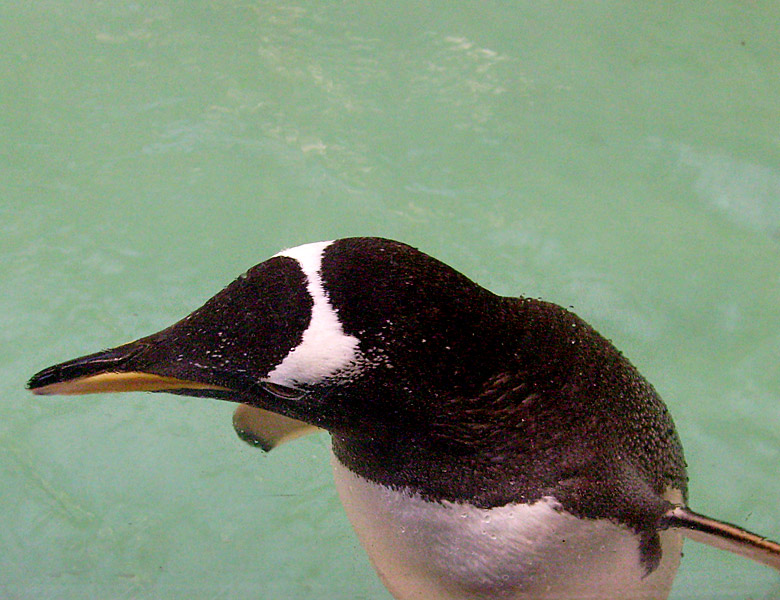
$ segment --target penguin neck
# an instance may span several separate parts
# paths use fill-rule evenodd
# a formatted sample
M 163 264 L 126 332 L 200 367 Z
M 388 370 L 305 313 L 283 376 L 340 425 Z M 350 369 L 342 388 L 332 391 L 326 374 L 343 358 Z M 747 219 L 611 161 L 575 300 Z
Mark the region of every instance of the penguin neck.
M 569 339 L 590 335 L 593 330 L 571 313 L 553 304 L 530 299 L 493 297 L 498 301 L 472 323 L 468 340 L 457 340 L 458 361 L 438 363 L 433 377 L 420 386 L 420 396 L 404 401 L 405 410 L 394 412 L 392 402 L 372 397 L 373 414 L 358 428 L 333 430 L 333 449 L 336 459 L 351 471 L 371 481 L 395 488 L 405 488 L 430 500 L 466 501 L 483 508 L 540 499 L 568 472 L 579 472 L 587 459 L 582 452 L 572 452 L 564 462 L 557 458 L 568 453 L 565 446 L 577 443 L 576 436 L 541 436 L 529 429 L 551 387 L 564 387 L 572 371 L 567 367 L 577 350 Z M 563 424 L 563 434 L 568 434 L 574 421 Z M 456 380 L 457 387 L 445 387 Z

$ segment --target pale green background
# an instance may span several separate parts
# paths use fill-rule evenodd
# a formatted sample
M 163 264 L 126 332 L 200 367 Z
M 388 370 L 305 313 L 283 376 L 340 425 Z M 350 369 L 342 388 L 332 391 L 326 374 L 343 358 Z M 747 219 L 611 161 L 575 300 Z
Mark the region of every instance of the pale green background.
M 237 441 L 230 425 L 232 406 L 213 401 L 144 394 L 63 399 L 35 398 L 22 389 L 29 375 L 49 364 L 150 333 L 187 314 L 242 271 L 284 247 L 347 235 L 381 235 L 402 239 L 436 255 L 496 292 L 544 297 L 573 308 L 618 345 L 657 387 L 673 411 L 688 453 L 693 507 L 780 539 L 780 6 L 776 1 L 694 2 L 283 2 L 21 2 L 0 5 L 0 598 L 387 599 L 343 515 L 331 484 L 326 436 L 312 437 L 265 455 Z M 689 543 L 673 599 L 780 599 L 780 578 L 768 569 Z

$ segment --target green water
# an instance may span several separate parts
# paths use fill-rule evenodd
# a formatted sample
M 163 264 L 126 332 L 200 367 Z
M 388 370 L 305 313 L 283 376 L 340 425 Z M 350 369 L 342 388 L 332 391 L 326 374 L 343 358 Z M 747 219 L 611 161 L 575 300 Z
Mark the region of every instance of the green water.
M 284 247 L 347 235 L 384 235 L 418 245 L 500 294 L 539 296 L 571 307 L 614 341 L 659 389 L 676 418 L 690 464 L 692 506 L 780 539 L 780 40 L 777 2 L 638 3 L 432 2 L 68 2 L 0 3 L 0 594 L 0 598 L 191 599 L 388 599 L 351 531 L 332 488 L 326 437 L 314 436 L 264 455 L 237 441 L 230 424 L 232 407 L 218 402 L 147 394 L 43 399 L 23 391 L 27 377 L 49 364 L 148 334 L 187 314 L 238 274 Z M 779 599 L 780 578 L 769 570 L 689 542 L 673 599 Z

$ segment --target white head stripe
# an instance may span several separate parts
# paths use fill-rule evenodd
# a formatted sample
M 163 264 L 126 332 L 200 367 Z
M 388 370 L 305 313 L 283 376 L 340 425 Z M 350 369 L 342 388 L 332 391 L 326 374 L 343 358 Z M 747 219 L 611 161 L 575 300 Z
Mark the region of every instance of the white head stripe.
M 300 344 L 291 350 L 288 354 L 267 376 L 268 381 L 281 385 L 292 385 L 304 383 L 315 383 L 325 378 L 334 376 L 357 367 L 361 358 L 358 348 L 359 340 L 353 336 L 345 334 L 336 312 L 331 305 L 324 289 L 320 273 L 323 252 L 333 241 L 326 241 L 307 244 L 286 250 L 274 255 L 292 258 L 298 262 L 307 279 L 307 290 L 313 301 L 310 323 L 304 332 Z

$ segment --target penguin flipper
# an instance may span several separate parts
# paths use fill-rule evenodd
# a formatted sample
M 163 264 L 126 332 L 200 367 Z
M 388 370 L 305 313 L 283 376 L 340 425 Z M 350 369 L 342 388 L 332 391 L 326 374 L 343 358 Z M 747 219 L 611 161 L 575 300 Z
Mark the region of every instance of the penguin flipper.
M 765 538 L 734 525 L 699 514 L 683 506 L 676 506 L 665 513 L 661 520 L 662 529 L 670 528 L 679 530 L 683 535 L 695 541 L 737 554 L 768 566 L 780 571 L 780 544 Z
M 259 447 L 265 451 L 269 451 L 279 445 L 290 440 L 318 431 L 317 427 L 270 411 L 246 404 L 240 404 L 233 414 L 233 425 L 238 437 L 251 445 Z

